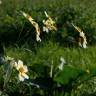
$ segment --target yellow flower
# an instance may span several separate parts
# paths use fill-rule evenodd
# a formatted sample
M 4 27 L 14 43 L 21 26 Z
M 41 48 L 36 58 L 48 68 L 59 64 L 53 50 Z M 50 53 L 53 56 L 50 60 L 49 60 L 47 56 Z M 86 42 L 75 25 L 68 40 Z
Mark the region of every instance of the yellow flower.
M 43 26 L 43 31 L 46 31 L 48 34 L 49 30 L 55 30 L 56 31 L 57 30 L 55 21 L 53 21 L 51 17 L 48 15 L 46 11 L 44 12 L 47 18 L 47 20 L 43 20 L 44 28 Z
M 84 33 L 80 28 L 76 26 L 72 23 L 73 27 L 79 32 L 79 37 L 80 35 L 78 42 L 78 43 L 80 47 L 87 48 L 87 41 L 86 37 Z
M 28 72 L 28 69 L 26 65 L 23 65 L 23 63 L 20 59 L 17 64 L 17 62 L 15 62 L 15 66 L 16 68 L 19 72 L 18 76 L 20 81 L 24 81 L 25 79 L 29 79 L 29 77 L 26 73 Z
M 35 27 L 36 31 L 36 40 L 41 42 L 40 33 L 40 28 L 37 22 L 35 22 L 33 18 L 29 15 L 26 13 L 21 11 L 24 17 L 29 20 L 31 24 Z

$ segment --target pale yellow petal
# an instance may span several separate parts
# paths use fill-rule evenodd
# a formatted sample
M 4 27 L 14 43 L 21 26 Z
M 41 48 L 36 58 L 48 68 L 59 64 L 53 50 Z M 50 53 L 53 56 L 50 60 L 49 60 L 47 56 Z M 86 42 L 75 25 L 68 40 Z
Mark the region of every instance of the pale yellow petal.
M 26 65 L 23 66 L 25 74 L 27 71 L 28 73 L 28 69 Z
M 80 36 L 84 38 L 85 36 L 86 35 L 82 32 L 80 32 Z
M 22 75 L 24 78 L 25 79 L 29 79 L 29 77 L 26 73 L 22 73 Z
M 83 48 L 87 48 L 86 43 L 87 42 L 83 42 Z
M 49 32 L 48 28 L 44 26 L 43 29 L 44 32 L 48 33 Z
M 27 14 L 24 12 L 22 12 L 23 16 L 26 17 L 27 17 Z
M 18 65 L 16 61 L 14 64 L 15 69 L 16 67 L 16 70 Z
M 44 12 L 47 18 L 48 17 L 49 17 L 46 11 L 44 11 Z
M 36 41 L 40 41 L 41 43 L 41 39 L 37 33 L 36 37 Z
M 24 77 L 20 74 L 18 76 L 20 81 L 24 81 Z
M 23 68 L 23 61 L 19 60 L 18 63 L 17 70 L 19 70 L 22 66 Z

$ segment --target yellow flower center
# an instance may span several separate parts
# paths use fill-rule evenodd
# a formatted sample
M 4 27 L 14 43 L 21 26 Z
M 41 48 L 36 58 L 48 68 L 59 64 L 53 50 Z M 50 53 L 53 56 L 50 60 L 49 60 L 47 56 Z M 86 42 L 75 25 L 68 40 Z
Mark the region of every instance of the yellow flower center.
M 19 67 L 19 72 L 24 73 L 25 72 L 23 67 L 21 67 L 20 69 Z

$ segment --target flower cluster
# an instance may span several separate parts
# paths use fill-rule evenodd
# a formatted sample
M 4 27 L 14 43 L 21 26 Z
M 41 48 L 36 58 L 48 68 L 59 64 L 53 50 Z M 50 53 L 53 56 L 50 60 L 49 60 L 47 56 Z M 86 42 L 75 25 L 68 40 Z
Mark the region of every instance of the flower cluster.
M 19 72 L 18 76 L 20 81 L 24 81 L 25 79 L 29 79 L 29 77 L 26 73 L 28 72 L 28 69 L 26 65 L 23 65 L 23 61 L 19 60 L 17 61 L 19 62 L 15 62 L 15 66 L 14 64 L 15 67 Z
M 7 56 L 5 58 L 6 62 L 9 61 L 10 61 L 11 65 L 12 66 L 19 72 L 18 77 L 20 81 L 24 81 L 25 79 L 29 79 L 29 77 L 26 73 L 28 72 L 28 69 L 26 65 L 23 65 L 23 61 L 19 60 L 18 61 L 17 63 L 14 58 Z
M 36 40 L 41 42 L 40 33 L 40 28 L 37 22 L 35 22 L 33 18 L 29 15 L 26 13 L 21 11 L 24 17 L 29 20 L 34 27 L 35 27 L 36 31 Z
M 43 30 L 43 31 L 48 33 L 48 32 L 53 30 L 56 31 L 57 29 L 55 20 L 54 22 L 53 19 L 48 15 L 46 11 L 44 12 L 47 19 L 45 20 L 43 20 L 43 25 L 44 23 Z M 36 41 L 40 41 L 41 43 L 41 38 L 40 37 L 41 31 L 39 26 L 37 22 L 35 22 L 33 18 L 29 15 L 26 13 L 22 11 L 21 12 L 25 18 L 29 20 L 31 24 L 35 27 L 36 31 Z M 79 32 L 78 45 L 83 48 L 87 48 L 87 41 L 86 37 L 84 33 L 80 28 L 76 26 L 72 23 L 72 26 Z
M 87 41 L 86 37 L 84 33 L 80 28 L 76 26 L 72 23 L 73 27 L 79 32 L 79 38 L 78 43 L 80 47 L 87 48 Z
M 46 11 L 43 13 L 45 13 L 47 20 L 43 20 L 44 28 L 43 26 L 43 31 L 47 32 L 47 33 L 51 30 L 55 30 L 56 31 L 57 30 L 55 21 L 53 21 L 51 17 L 48 15 Z

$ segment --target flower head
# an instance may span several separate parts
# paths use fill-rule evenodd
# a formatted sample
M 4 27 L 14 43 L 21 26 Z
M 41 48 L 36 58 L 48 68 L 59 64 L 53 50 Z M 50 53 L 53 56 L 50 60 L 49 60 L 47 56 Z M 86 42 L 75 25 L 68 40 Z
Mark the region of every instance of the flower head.
M 36 40 L 41 42 L 40 33 L 40 28 L 37 22 L 35 22 L 33 18 L 29 15 L 26 13 L 21 11 L 24 17 L 29 20 L 30 23 L 35 27 L 36 33 Z
M 20 81 L 24 81 L 25 79 L 29 79 L 29 77 L 26 73 L 28 72 L 28 69 L 26 65 L 23 65 L 23 63 L 20 59 L 17 64 L 17 62 L 16 61 L 14 67 L 15 65 L 15 67 L 19 72 L 18 76 Z
M 43 31 L 46 31 L 48 34 L 49 30 L 55 30 L 56 31 L 57 30 L 55 21 L 53 21 L 51 17 L 48 15 L 46 11 L 43 13 L 45 13 L 47 20 L 43 20 L 44 28 L 43 26 Z
M 87 48 L 87 41 L 86 37 L 84 33 L 80 28 L 76 26 L 72 23 L 73 27 L 79 32 L 79 38 L 78 43 L 80 47 Z

